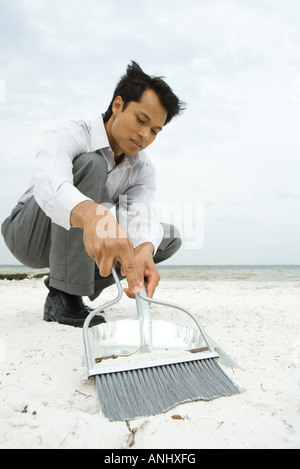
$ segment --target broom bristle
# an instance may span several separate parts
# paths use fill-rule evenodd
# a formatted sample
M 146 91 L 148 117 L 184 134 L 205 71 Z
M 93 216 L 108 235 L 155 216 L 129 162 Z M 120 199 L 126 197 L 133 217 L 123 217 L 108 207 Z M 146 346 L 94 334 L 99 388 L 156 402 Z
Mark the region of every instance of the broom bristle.
M 181 403 L 198 400 L 210 400 L 224 396 L 230 396 L 241 393 L 239 389 L 224 372 L 215 359 L 210 358 L 184 363 L 179 363 L 168 365 L 97 375 L 95 377 L 97 390 L 103 413 L 110 421 L 119 421 L 158 414 L 164 412 Z

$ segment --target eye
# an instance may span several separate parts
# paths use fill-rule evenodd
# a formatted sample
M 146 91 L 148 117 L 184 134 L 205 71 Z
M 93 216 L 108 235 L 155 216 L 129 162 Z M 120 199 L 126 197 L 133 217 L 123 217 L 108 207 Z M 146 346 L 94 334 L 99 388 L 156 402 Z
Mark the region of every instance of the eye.
M 141 118 L 137 116 L 137 120 L 140 124 L 144 124 L 144 122 Z
M 152 129 L 152 133 L 156 136 L 157 136 L 157 132 L 156 131 Z

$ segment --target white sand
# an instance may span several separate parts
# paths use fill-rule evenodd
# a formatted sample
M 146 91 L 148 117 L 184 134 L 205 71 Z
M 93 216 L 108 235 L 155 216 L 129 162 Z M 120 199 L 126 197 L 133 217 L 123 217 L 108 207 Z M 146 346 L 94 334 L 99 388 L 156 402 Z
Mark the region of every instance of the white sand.
M 42 280 L 0 281 L 0 448 L 93 448 L 116 449 L 125 448 L 142 449 L 259 448 L 300 448 L 300 283 L 212 282 L 207 281 L 181 282 L 161 280 L 157 298 L 176 302 L 190 309 L 196 314 L 207 331 L 245 370 L 226 370 L 230 377 L 246 390 L 242 395 L 205 402 L 196 402 L 180 405 L 164 414 L 130 421 L 131 433 L 125 422 L 110 422 L 101 415 L 94 382 L 86 379 L 86 369 L 81 367 L 83 352 L 82 330 L 42 321 L 42 313 L 46 292 Z M 114 306 L 106 316 L 115 319 L 134 315 L 134 302 L 124 297 L 119 305 Z M 97 306 L 115 295 L 112 287 L 97 302 Z M 183 419 L 173 419 L 173 415 L 180 415 Z M 154 312 L 162 312 L 156 305 Z

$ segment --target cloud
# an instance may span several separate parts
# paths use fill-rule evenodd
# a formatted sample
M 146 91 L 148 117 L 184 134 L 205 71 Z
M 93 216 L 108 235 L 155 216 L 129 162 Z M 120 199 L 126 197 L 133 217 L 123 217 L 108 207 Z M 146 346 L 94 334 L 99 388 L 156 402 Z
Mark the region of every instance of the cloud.
M 0 10 L 1 62 L 0 83 L 5 85 L 5 103 L 0 101 L 0 133 L 1 151 L 0 170 L 3 175 L 0 216 L 4 216 L 25 188 L 33 169 L 34 159 L 43 131 L 62 120 L 92 117 L 104 111 L 110 101 L 114 86 L 131 59 L 137 60 L 147 73 L 164 75 L 179 97 L 189 104 L 184 115 L 167 126 L 149 152 L 157 168 L 159 188 L 158 201 L 165 202 L 173 200 L 208 204 L 218 220 L 227 219 L 242 227 L 243 221 L 233 204 L 251 202 L 258 193 L 266 200 L 271 193 L 288 204 L 297 201 L 282 194 L 298 194 L 298 176 L 300 172 L 298 126 L 300 118 L 299 99 L 300 70 L 298 61 L 300 38 L 300 2 L 293 0 L 210 0 L 168 1 L 154 0 L 150 2 L 111 0 L 20 0 L 16 2 L 1 0 Z M 259 216 L 267 217 L 270 206 L 265 202 Z M 251 205 L 243 207 L 249 216 L 253 214 Z M 212 249 L 210 255 L 213 263 L 217 263 Z
M 300 193 L 298 192 L 299 193 L 284 192 L 274 191 L 273 194 L 274 200 L 283 201 L 300 201 Z

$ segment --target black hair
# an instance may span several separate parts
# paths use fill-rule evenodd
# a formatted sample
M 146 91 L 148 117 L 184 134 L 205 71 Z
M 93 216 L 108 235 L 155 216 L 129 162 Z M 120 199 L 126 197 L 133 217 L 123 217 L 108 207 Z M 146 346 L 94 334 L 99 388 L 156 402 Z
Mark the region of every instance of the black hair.
M 157 94 L 162 105 L 167 110 L 167 118 L 164 125 L 168 124 L 174 117 L 182 113 L 185 108 L 185 103 L 181 102 L 168 85 L 161 76 L 150 76 L 145 73 L 136 62 L 133 61 L 128 65 L 126 74 L 122 76 L 114 91 L 113 98 L 104 116 L 104 122 L 108 121 L 112 115 L 112 111 L 113 103 L 117 96 L 121 96 L 124 102 L 123 112 L 131 101 L 140 102 L 142 95 L 146 90 L 151 89 Z

